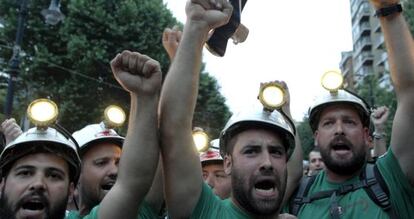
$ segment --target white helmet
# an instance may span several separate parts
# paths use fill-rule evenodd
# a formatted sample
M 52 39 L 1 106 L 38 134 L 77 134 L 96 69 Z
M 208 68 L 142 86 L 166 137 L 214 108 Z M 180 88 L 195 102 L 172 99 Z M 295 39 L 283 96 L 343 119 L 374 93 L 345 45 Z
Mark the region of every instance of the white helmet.
M 72 181 L 76 183 L 79 178 L 81 163 L 77 150 L 76 144 L 54 128 L 48 128 L 40 129 L 35 127 L 30 129 L 22 134 L 6 146 L 0 156 L 0 167 L 2 175 L 6 173 L 11 164 L 17 160 L 29 154 L 36 152 L 50 152 L 59 155 L 68 162 L 70 169 L 70 176 Z
M 350 104 L 356 108 L 360 114 L 361 119 L 364 126 L 369 127 L 370 121 L 370 112 L 368 104 L 360 97 L 354 94 L 349 91 L 340 89 L 336 92 L 325 92 L 319 95 L 313 106 L 309 108 L 308 114 L 309 116 L 309 123 L 311 127 L 313 132 L 315 132 L 317 128 L 319 121 L 320 113 L 326 106 L 337 103 L 346 103 Z
M 211 162 L 223 162 L 223 159 L 220 153 L 219 148 L 219 139 L 215 139 L 211 141 L 210 142 L 210 147 L 207 151 L 203 152 L 200 153 L 200 160 L 201 164 L 205 164 Z
M 230 138 L 234 136 L 244 130 L 257 127 L 266 128 L 274 130 L 280 134 L 284 141 L 286 147 L 287 157 L 290 158 L 295 146 L 295 128 L 292 121 L 288 117 L 284 115 L 280 112 L 276 110 L 272 112 L 264 109 L 262 105 L 257 104 L 252 107 L 248 109 L 245 109 L 240 112 L 233 115 L 229 120 L 222 131 L 220 135 L 220 152 L 223 157 L 226 153 L 226 148 Z
M 92 143 L 96 143 L 100 141 L 107 141 L 112 142 L 119 146 L 121 148 L 124 140 L 124 137 L 120 136 L 115 130 L 106 128 L 103 122 L 99 123 L 101 124 L 93 124 L 85 126 L 84 128 L 73 133 L 72 135 L 78 143 L 80 148 L 80 155 L 82 156 L 88 148 L 88 147 L 92 145 Z

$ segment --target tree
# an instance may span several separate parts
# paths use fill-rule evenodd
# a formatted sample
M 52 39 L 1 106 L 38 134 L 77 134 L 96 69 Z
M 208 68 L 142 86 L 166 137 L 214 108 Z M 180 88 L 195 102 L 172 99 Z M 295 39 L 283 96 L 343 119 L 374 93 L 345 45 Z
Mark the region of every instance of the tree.
M 409 23 L 412 35 L 414 36 L 414 1 L 410 0 L 408 0 L 404 2 L 404 15 L 407 20 L 408 24 Z
M 389 116 L 388 120 L 386 124 L 386 133 L 390 134 L 392 128 L 393 116 L 395 115 L 397 104 L 395 93 L 389 77 L 389 73 L 385 73 L 380 79 L 377 75 L 369 74 L 363 78 L 362 82 L 356 87 L 357 93 L 365 100 L 367 100 L 368 104 L 372 107 L 376 107 L 384 105 L 388 107 L 390 111 L 389 112 Z M 388 138 L 388 144 L 390 139 Z
M 176 20 L 165 6 L 161 0 L 79 0 L 63 1 L 61 9 L 66 16 L 64 21 L 55 26 L 47 26 L 39 12 L 49 5 L 49 0 L 38 1 L 29 1 L 27 24 L 22 47 L 26 55 L 22 58 L 21 69 L 16 88 L 16 96 L 14 110 L 17 117 L 22 117 L 29 102 L 36 98 L 43 97 L 48 97 L 56 102 L 60 109 L 59 122 L 71 132 L 79 129 L 88 124 L 101 121 L 104 108 L 111 104 L 116 104 L 125 109 L 129 109 L 129 95 L 117 83 L 112 75 L 109 65 L 110 60 L 118 53 L 124 50 L 138 51 L 160 61 L 164 74 L 169 68 L 168 58 L 161 44 L 161 37 L 164 28 L 177 24 Z M 4 28 L 0 30 L 0 37 L 11 46 L 15 36 L 16 30 L 18 1 L 13 0 L 0 0 L 0 14 L 4 15 Z M 7 59 L 11 56 L 11 51 L 1 51 L 0 57 Z M 218 98 L 218 105 L 225 103 L 218 94 L 211 98 Z M 197 115 L 204 115 L 203 110 L 215 111 L 210 109 L 201 107 Z M 219 91 L 199 88 L 204 89 L 206 93 Z M 211 89 L 216 89 L 219 87 L 210 86 Z
M 304 159 L 308 159 L 308 155 L 310 152 L 314 147 L 314 142 L 313 133 L 309 124 L 309 119 L 308 117 L 304 117 L 302 122 L 298 123 L 296 126 L 297 131 L 299 135 L 301 143 L 303 150 L 304 155 Z
M 202 127 L 212 139 L 219 137 L 219 134 L 226 122 L 230 116 L 230 112 L 228 108 L 225 104 L 225 98 L 217 91 L 221 88 L 218 85 L 217 80 L 206 73 L 202 73 L 200 76 L 200 85 L 198 93 L 196 109 L 194 115 L 193 126 L 198 127 Z

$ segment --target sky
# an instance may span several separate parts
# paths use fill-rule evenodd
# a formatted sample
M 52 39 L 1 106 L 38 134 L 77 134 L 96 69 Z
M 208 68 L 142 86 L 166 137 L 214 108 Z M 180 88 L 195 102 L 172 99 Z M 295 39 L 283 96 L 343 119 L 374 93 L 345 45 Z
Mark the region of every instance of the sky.
M 203 60 L 206 64 L 206 71 L 218 80 L 220 91 L 226 99 L 226 103 L 232 112 L 236 112 L 244 107 L 250 106 L 252 101 L 257 97 L 260 83 L 276 80 L 283 80 L 287 82 L 291 96 L 291 109 L 293 118 L 298 121 L 302 120 L 315 98 L 321 90 L 320 79 L 324 72 L 331 69 L 338 69 L 341 58 L 341 52 L 352 50 L 352 35 L 349 0 L 320 0 L 316 1 L 302 0 L 287 1 L 269 0 L 251 0 L 246 3 L 242 16 L 242 23 L 249 28 L 249 36 L 245 42 L 235 45 L 229 40 L 225 57 L 216 57 L 204 48 L 203 55 Z M 164 2 L 178 20 L 185 24 L 185 8 L 186 0 L 164 0 Z

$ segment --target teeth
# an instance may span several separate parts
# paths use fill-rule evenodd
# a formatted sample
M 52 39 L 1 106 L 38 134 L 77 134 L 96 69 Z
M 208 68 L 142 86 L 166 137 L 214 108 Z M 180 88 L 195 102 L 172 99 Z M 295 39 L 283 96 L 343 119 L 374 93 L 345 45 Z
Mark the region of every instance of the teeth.
M 256 191 L 265 193 L 269 193 L 274 191 L 275 190 L 273 187 L 268 189 L 263 189 L 255 188 Z

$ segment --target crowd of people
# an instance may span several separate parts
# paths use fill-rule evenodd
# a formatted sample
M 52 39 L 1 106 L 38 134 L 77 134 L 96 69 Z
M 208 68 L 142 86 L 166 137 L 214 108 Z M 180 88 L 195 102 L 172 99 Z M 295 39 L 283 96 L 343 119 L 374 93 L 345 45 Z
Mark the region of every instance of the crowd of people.
M 0 218 L 14 219 L 39 218 L 63 219 L 122 218 L 353 218 L 414 218 L 414 153 L 412 149 L 414 120 L 414 42 L 404 17 L 399 0 L 369 0 L 377 13 L 383 31 L 389 58 L 390 74 L 398 103 L 391 133 L 385 133 L 385 123 L 388 118 L 388 110 L 385 106 L 372 110 L 362 98 L 344 89 L 322 93 L 309 110 L 309 124 L 313 131 L 315 149 L 309 153 L 309 170 L 303 171 L 303 151 L 290 111 L 290 97 L 287 84 L 278 80 L 262 83 L 261 87 L 273 83 L 284 89 L 286 102 L 280 109 L 272 110 L 263 107 L 258 100 L 251 100 L 253 106 L 234 113 L 208 151 L 200 153 L 195 149 L 192 133 L 193 127 L 192 121 L 196 104 L 203 46 L 213 30 L 227 23 L 232 13 L 232 5 L 226 0 L 188 0 L 186 7 L 187 20 L 182 31 L 176 27 L 164 30 L 162 42 L 172 62 L 163 84 L 160 65 L 156 60 L 138 52 L 124 51 L 116 55 L 110 64 L 114 77 L 130 95 L 128 131 L 125 137 L 103 124 L 91 124 L 69 136 L 58 129 L 42 125 L 23 132 L 13 119 L 7 119 L 0 126 L 5 138 L 4 147 L 0 156 Z M 385 143 L 388 135 L 391 144 Z

